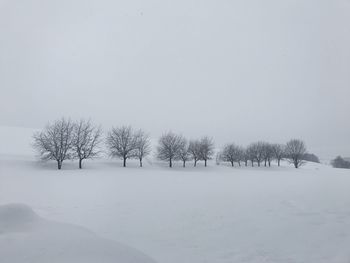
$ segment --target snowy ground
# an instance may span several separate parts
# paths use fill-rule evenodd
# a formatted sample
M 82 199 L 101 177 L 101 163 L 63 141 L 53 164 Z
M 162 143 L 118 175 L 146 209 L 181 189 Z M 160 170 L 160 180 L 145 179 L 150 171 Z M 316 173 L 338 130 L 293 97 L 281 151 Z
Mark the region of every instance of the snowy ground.
M 9 204 L 0 206 L 0 244 L 1 262 L 21 263 L 26 262 L 45 263 L 49 262 L 54 263 L 75 263 L 79 262 L 90 263 L 102 262 L 107 263 L 113 263 L 117 262 L 132 263 L 138 262 L 143 263 L 151 263 L 155 262 L 142 253 L 116 242 L 100 238 L 95 234 L 85 228 L 73 225 L 54 222 L 46 220 L 40 217 L 28 206 L 21 204 Z
M 286 164 L 281 167 L 262 168 L 217 166 L 211 163 L 209 167 L 191 167 L 184 169 L 179 165 L 171 170 L 157 163 L 146 163 L 144 168 L 138 168 L 135 162 L 126 168 L 120 167 L 121 161 L 98 160 L 86 162 L 83 170 L 76 169 L 76 163 L 66 163 L 63 171 L 56 171 L 54 163 L 44 164 L 38 163 L 31 157 L 1 154 L 0 159 L 0 205 L 11 203 L 19 203 L 27 205 L 43 220 L 53 221 L 82 227 L 96 234 L 100 238 L 122 243 L 141 251 L 161 263 L 232 263 L 237 262 L 260 263 L 264 262 L 317 263 L 350 263 L 350 171 L 332 168 L 324 165 L 308 164 L 297 170 Z M 13 248 L 20 247 L 23 234 L 16 232 L 14 236 L 4 232 L 0 208 L 0 254 L 1 262 L 14 262 L 4 244 Z M 54 235 L 49 231 L 48 237 Z

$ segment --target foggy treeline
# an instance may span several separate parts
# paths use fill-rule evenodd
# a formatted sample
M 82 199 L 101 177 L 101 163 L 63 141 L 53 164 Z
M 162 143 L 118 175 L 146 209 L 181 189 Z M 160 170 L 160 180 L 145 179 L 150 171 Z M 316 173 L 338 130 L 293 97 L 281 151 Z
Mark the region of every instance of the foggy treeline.
M 295 168 L 300 167 L 305 161 L 304 157 L 306 153 L 306 147 L 303 141 L 297 139 L 293 139 L 285 144 L 273 144 L 261 141 L 256 142 L 251 144 L 245 148 L 237 145 L 233 143 L 225 145 L 223 149 L 217 155 L 217 162 L 223 161 L 228 162 L 233 166 L 236 162 L 240 167 L 242 162 L 246 166 L 251 165 L 253 168 L 255 164 L 259 167 L 263 165 L 271 167 L 271 163 L 274 159 L 280 167 L 281 159 L 286 159 L 293 164 Z
M 53 160 L 57 162 L 57 168 L 61 170 L 64 160 L 77 160 L 80 170 L 83 166 L 83 160 L 92 159 L 100 156 L 102 152 L 102 144 L 105 144 L 109 157 L 121 159 L 125 168 L 128 159 L 137 159 L 140 167 L 142 167 L 144 158 L 150 155 L 152 151 L 151 143 L 149 134 L 141 129 L 135 129 L 130 126 L 113 127 L 107 133 L 104 140 L 102 129 L 88 120 L 73 121 L 64 118 L 48 124 L 41 132 L 33 134 L 34 141 L 33 146 L 42 160 Z M 174 162 L 181 162 L 184 168 L 191 161 L 195 167 L 201 160 L 206 168 L 208 161 L 216 157 L 216 163 L 226 162 L 233 166 L 271 166 L 271 162 L 275 161 L 279 167 L 280 163 L 283 158 L 293 164 L 295 168 L 300 167 L 306 160 L 318 158 L 314 155 L 308 153 L 305 145 L 303 141 L 294 138 L 285 144 L 276 144 L 260 141 L 252 143 L 246 147 L 239 146 L 234 143 L 226 144 L 220 151 L 215 151 L 215 146 L 213 138 L 206 136 L 196 139 L 189 140 L 182 135 L 171 132 L 164 133 L 159 139 L 156 149 L 155 155 L 159 160 L 167 162 L 169 167 L 173 167 Z
M 350 169 L 350 161 L 346 160 L 340 156 L 337 156 L 336 158 L 331 161 L 331 165 L 335 168 L 339 168 Z

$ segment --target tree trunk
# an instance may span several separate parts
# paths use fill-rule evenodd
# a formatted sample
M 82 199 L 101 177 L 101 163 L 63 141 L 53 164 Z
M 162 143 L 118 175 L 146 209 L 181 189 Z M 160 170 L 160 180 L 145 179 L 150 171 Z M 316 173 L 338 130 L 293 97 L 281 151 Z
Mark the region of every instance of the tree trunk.
M 264 163 L 265 168 L 267 165 L 267 160 L 265 158 Z
M 298 161 L 296 160 L 295 159 L 294 164 L 295 168 L 298 168 Z
M 170 157 L 169 162 L 169 167 L 172 168 L 172 159 Z
M 231 166 L 234 167 L 234 163 L 235 162 L 231 161 Z
M 62 166 L 62 162 L 61 161 L 57 161 L 58 166 L 58 170 L 60 170 Z
M 268 164 L 270 168 L 271 166 L 271 160 L 268 160 Z
M 207 167 L 207 160 L 205 158 L 204 162 L 205 160 L 205 167 Z
M 280 166 L 280 159 L 278 159 L 278 166 Z
M 246 159 L 245 161 L 245 165 L 247 168 L 248 164 L 248 161 Z
M 142 158 L 138 159 L 140 160 L 140 167 L 142 167 Z
M 123 160 L 123 167 L 126 167 L 126 157 L 124 157 Z
M 194 160 L 194 167 L 196 167 L 197 161 L 196 157 Z
M 79 159 L 79 169 L 82 169 L 82 159 Z
M 254 167 L 254 161 L 252 159 L 251 164 L 251 166 Z
M 183 167 L 187 166 L 186 165 L 186 161 L 183 161 Z
M 258 161 L 258 167 L 260 167 L 260 161 Z

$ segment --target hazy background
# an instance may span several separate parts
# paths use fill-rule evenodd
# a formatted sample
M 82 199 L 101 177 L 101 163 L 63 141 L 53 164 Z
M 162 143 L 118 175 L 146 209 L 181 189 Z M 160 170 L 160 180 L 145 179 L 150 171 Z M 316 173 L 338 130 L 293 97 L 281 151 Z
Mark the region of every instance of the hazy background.
M 206 1 L 180 0 L 76 1 L 0 0 L 0 126 L 15 126 L 41 128 L 49 121 L 64 116 L 74 118 L 89 117 L 107 130 L 113 125 L 129 124 L 145 129 L 155 137 L 170 129 L 190 137 L 205 135 L 213 136 L 218 146 L 230 141 L 243 145 L 256 140 L 265 140 L 273 142 L 284 142 L 292 137 L 304 138 L 310 150 L 323 158 L 330 158 L 338 154 L 350 156 L 350 0 L 274 0 Z

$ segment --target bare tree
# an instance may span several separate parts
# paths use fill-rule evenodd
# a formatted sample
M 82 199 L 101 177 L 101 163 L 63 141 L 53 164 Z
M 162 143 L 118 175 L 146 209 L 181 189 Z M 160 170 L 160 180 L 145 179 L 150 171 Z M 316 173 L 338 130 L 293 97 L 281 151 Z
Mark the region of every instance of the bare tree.
M 57 161 L 57 168 L 61 170 L 63 161 L 71 158 L 71 154 L 73 138 L 72 134 L 74 126 L 72 122 L 63 118 L 56 121 L 52 124 L 48 124 L 45 129 L 41 132 L 35 133 L 33 137 L 34 141 L 33 147 L 37 150 L 42 160 L 53 160 Z
M 127 159 L 137 157 L 137 142 L 136 137 L 133 130 L 131 126 L 121 126 L 123 127 L 113 128 L 108 134 L 106 143 L 112 157 L 117 157 L 123 159 L 123 167 L 126 167 L 126 163 Z
M 274 157 L 277 161 L 279 167 L 280 165 L 280 161 L 284 158 L 285 152 L 285 146 L 281 144 L 274 144 L 272 145 Z
M 254 167 L 254 163 L 256 154 L 256 145 L 254 144 L 250 144 L 246 149 L 246 158 L 251 161 L 251 166 Z
M 190 160 L 191 158 L 191 156 L 189 150 L 189 145 L 186 139 L 184 138 L 182 138 L 181 147 L 180 146 L 179 156 L 183 163 L 183 167 L 187 166 L 186 165 L 186 162 Z
M 262 144 L 262 151 L 264 163 L 265 168 L 266 167 L 268 162 L 269 168 L 271 165 L 271 160 L 272 160 L 274 155 L 272 154 L 274 153 L 272 145 L 269 143 L 265 143 L 267 142 L 263 143 Z
M 222 151 L 220 156 L 222 161 L 226 162 L 230 162 L 230 163 L 233 168 L 235 162 L 239 159 L 239 151 L 238 146 L 236 146 L 236 145 L 232 143 L 230 144 L 225 145 Z
M 240 167 L 241 165 L 241 161 L 245 161 L 245 149 L 243 147 L 239 146 L 237 148 L 237 162 Z
M 73 151 L 73 157 L 79 159 L 79 167 L 81 170 L 83 160 L 88 159 L 94 158 L 94 157 L 98 156 L 99 152 L 98 146 L 101 141 L 101 136 L 102 132 L 100 127 L 93 126 L 90 121 L 80 120 L 79 122 L 74 124 L 73 135 L 72 147 Z
M 189 150 L 188 148 L 191 157 L 194 161 L 194 165 L 196 168 L 197 162 L 200 158 L 201 150 L 201 146 L 200 141 L 196 140 L 191 140 L 189 144 Z
M 177 135 L 172 132 L 168 132 L 168 133 L 162 135 L 159 140 L 157 150 L 157 157 L 161 160 L 168 161 L 169 163 L 169 167 L 171 168 L 173 164 L 173 161 L 178 160 L 179 161 L 181 148 L 183 147 L 183 138 L 181 135 Z
M 264 160 L 264 142 L 259 141 L 259 142 L 256 143 L 256 147 L 255 158 L 257 162 L 259 167 L 260 167 L 260 163 Z
M 250 159 L 249 149 L 247 148 L 243 148 L 243 160 L 245 164 L 245 166 L 248 166 L 248 162 Z
M 144 166 L 143 165 L 142 162 L 144 157 L 145 157 L 150 154 L 151 150 L 150 138 L 148 134 L 141 130 L 140 130 L 135 134 L 136 138 L 136 159 L 137 157 L 140 163 L 140 167 Z
M 307 152 L 306 147 L 303 141 L 298 139 L 291 139 L 286 145 L 285 154 L 286 152 L 286 157 L 289 159 L 290 163 L 293 163 L 295 168 L 297 168 L 301 166 L 305 161 L 303 159 L 304 154 Z
M 264 158 L 264 143 L 259 141 L 260 142 L 252 143 L 249 147 L 250 157 L 252 161 L 252 167 L 255 160 L 257 162 L 259 167 Z
M 213 159 L 212 158 L 214 154 L 214 143 L 212 138 L 207 137 L 203 137 L 200 141 L 200 160 L 203 160 L 205 164 L 205 168 L 207 165 L 207 161 L 211 159 Z

